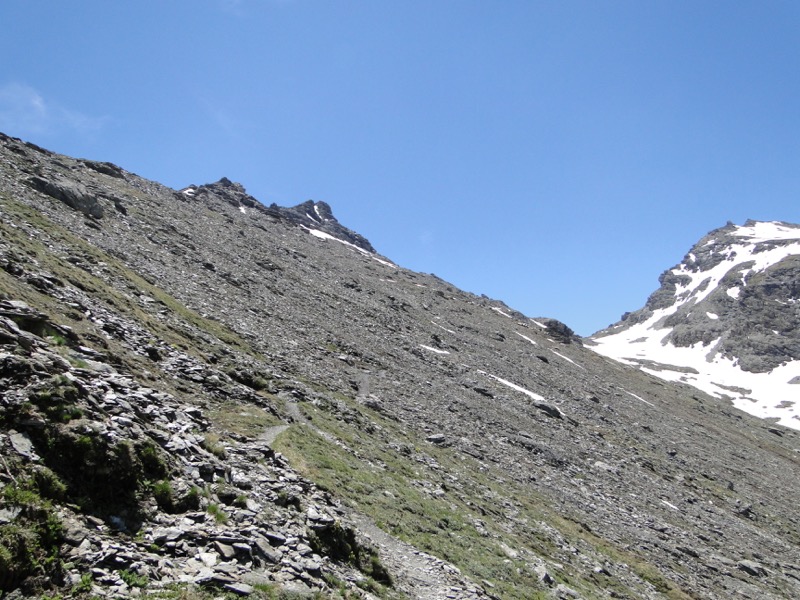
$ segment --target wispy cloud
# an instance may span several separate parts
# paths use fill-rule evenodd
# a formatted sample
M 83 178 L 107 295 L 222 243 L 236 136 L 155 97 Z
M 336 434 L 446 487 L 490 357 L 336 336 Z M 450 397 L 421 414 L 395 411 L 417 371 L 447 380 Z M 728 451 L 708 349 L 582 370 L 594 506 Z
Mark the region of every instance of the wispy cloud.
M 417 233 L 417 239 L 420 246 L 425 248 L 429 248 L 433 246 L 436 241 L 436 237 L 433 231 L 428 229 L 424 229 Z
M 200 99 L 200 103 L 209 120 L 215 127 L 220 132 L 229 139 L 238 141 L 244 138 L 244 132 L 248 130 L 247 123 L 240 118 L 236 116 L 229 110 L 221 106 L 214 101 L 206 98 Z
M 109 119 L 105 117 L 93 117 L 47 100 L 34 88 L 25 84 L 11 82 L 0 86 L 0 131 L 22 136 L 55 134 L 66 130 L 84 135 L 90 135 L 99 131 Z

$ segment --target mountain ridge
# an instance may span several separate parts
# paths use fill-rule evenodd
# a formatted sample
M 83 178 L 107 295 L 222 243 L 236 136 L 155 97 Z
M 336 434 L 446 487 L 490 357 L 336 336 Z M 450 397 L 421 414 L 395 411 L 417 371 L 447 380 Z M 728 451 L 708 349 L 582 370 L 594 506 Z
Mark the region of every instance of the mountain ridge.
M 243 211 L 247 208 L 261 210 L 280 217 L 307 228 L 326 233 L 371 253 L 376 253 L 370 242 L 359 234 L 341 225 L 334 216 L 330 206 L 326 202 L 309 200 L 292 207 L 280 207 L 274 203 L 266 206 L 248 193 L 242 184 L 234 182 L 224 177 L 216 182 L 199 186 L 191 185 L 181 190 L 180 193 L 192 198 L 202 199 L 204 194 L 210 194 L 223 198 L 232 205 Z
M 755 598 L 788 598 L 800 594 L 800 540 L 794 507 L 800 488 L 799 434 L 746 415 L 723 400 L 612 361 L 583 346 L 563 323 L 525 316 L 499 301 L 465 292 L 432 275 L 413 272 L 319 228 L 316 204 L 303 206 L 293 220 L 280 210 L 247 206 L 244 187 L 212 184 L 199 198 L 138 177 L 113 165 L 62 156 L 8 137 L 0 137 L 0 446 L 5 462 L 0 470 L 0 558 L 13 568 L 0 585 L 8 599 L 53 592 L 70 597 L 234 593 L 259 598 L 280 593 L 339 598 L 716 598 L 738 594 Z M 19 548 L 22 539 L 34 542 L 32 558 Z

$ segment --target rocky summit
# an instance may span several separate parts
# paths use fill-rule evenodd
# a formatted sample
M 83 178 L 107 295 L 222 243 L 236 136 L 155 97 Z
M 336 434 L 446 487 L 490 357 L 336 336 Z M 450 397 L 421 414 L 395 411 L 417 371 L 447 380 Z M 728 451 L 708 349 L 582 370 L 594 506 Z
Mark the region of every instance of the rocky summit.
M 464 292 L 433 275 L 412 272 L 379 255 L 368 240 L 337 222 L 328 204 L 310 201 L 291 208 L 264 205 L 230 180 L 173 190 L 109 163 L 70 158 L 13 138 L 0 136 L 0 588 L 2 598 L 184 598 L 655 599 L 800 598 L 800 536 L 796 501 L 800 491 L 800 433 L 740 411 L 730 400 L 601 356 L 558 320 L 524 315 L 500 301 Z M 773 275 L 756 268 L 762 252 L 752 251 L 753 263 L 736 271 L 736 282 L 717 295 L 767 299 Z M 730 328 L 721 296 L 700 331 L 700 321 L 673 325 L 675 345 L 716 339 L 715 323 Z M 705 285 L 694 276 L 723 263 L 709 247 L 671 285 L 682 294 Z M 753 353 L 749 372 L 763 374 L 783 363 Z M 671 301 L 656 299 L 648 311 L 664 310 Z M 764 227 L 751 223 L 744 228 L 757 237 Z
M 660 278 L 661 287 L 650 296 L 644 308 L 624 315 L 620 322 L 592 336 L 593 348 L 604 355 L 635 365 L 663 379 L 685 382 L 713 395 L 731 401 L 738 409 L 800 430 L 800 407 L 795 405 L 800 388 L 800 226 L 786 223 L 748 221 L 742 227 L 731 224 L 711 232 L 697 243 L 678 265 L 664 272 Z

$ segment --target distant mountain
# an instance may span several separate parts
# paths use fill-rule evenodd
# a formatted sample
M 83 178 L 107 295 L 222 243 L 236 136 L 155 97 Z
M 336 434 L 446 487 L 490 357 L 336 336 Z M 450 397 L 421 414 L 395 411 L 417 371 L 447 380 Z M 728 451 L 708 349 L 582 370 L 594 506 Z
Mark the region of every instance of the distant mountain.
M 800 433 L 754 417 L 687 385 L 665 381 L 591 351 L 563 322 L 524 315 L 498 300 L 465 292 L 433 275 L 413 272 L 376 253 L 368 240 L 339 223 L 326 203 L 309 200 L 288 208 L 262 204 L 230 179 L 175 190 L 108 163 L 64 156 L 0 133 L 0 598 L 184 598 L 420 600 L 692 600 L 800 598 Z M 694 254 L 691 265 L 665 277 L 673 286 L 640 315 L 641 323 L 674 305 L 670 295 L 717 290 L 717 281 L 701 282 L 735 250 L 754 257 L 704 312 L 716 314 L 688 327 L 670 326 L 677 341 L 723 337 L 736 317 L 720 332 L 700 330 L 726 318 L 725 305 L 753 296 L 752 307 L 794 299 L 779 271 L 757 271 L 763 258 L 788 251 L 795 227 L 751 224 L 741 230 L 751 237 L 786 231 L 786 240 L 753 245 L 733 227 Z M 748 354 L 748 368 L 778 372 L 786 350 Z M 761 327 L 782 331 L 779 311 Z M 742 333 L 732 351 L 751 339 Z
M 624 315 L 620 322 L 591 336 L 589 346 L 602 354 L 638 367 L 663 379 L 688 383 L 719 398 L 728 398 L 741 410 L 800 430 L 800 297 L 800 225 L 778 222 L 758 222 L 749 220 L 742 227 L 730 223 L 709 233 L 694 246 L 679 264 L 663 273 L 659 279 L 661 287 L 649 297 L 644 308 Z

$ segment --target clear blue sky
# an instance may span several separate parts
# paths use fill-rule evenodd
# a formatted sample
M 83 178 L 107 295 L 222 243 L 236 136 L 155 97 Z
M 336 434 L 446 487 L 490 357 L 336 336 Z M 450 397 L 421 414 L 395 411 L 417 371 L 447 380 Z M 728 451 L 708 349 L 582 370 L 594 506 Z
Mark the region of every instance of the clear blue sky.
M 559 318 L 581 334 L 589 334 L 643 304 L 661 272 L 679 261 L 696 240 L 713 228 L 748 218 L 800 222 L 800 3 L 794 1 L 687 1 L 253 0 L 142 0 L 135 2 L 40 0 L 1 0 L 0 5 L 0 130 L 63 153 L 108 161 L 176 188 L 230 177 L 263 202 L 290 206 L 309 199 L 328 201 L 339 221 L 369 238 L 378 251 L 404 267 L 435 274 L 467 290 L 497 298 L 528 315 Z

